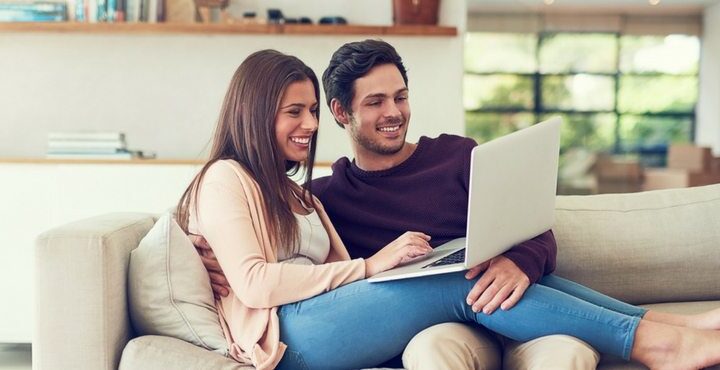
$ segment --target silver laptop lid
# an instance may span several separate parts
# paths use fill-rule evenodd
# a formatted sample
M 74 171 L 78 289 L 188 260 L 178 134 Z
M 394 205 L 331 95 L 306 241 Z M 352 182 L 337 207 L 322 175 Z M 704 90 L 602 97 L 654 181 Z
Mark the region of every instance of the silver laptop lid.
M 515 244 L 532 238 L 550 229 L 554 223 L 554 214 L 557 180 L 561 119 L 556 117 L 482 144 L 474 148 L 472 152 L 467 227 L 467 245 L 465 266 L 470 268 L 504 252 Z

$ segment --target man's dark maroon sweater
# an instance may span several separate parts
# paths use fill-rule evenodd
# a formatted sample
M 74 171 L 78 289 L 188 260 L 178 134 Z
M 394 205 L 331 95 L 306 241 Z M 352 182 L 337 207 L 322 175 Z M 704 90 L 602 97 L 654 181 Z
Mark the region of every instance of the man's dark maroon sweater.
M 473 140 L 455 135 L 442 135 L 437 138 L 422 137 L 412 155 L 402 163 L 390 169 L 379 171 L 364 171 L 344 156 L 332 165 L 333 175 L 312 181 L 313 191 L 322 203 L 352 257 L 369 257 L 407 231 L 420 231 L 432 236 L 431 245 L 435 247 L 450 240 L 465 236 L 471 150 L 476 144 Z M 515 246 L 504 254 L 526 273 L 532 283 L 554 270 L 557 250 L 552 230 Z

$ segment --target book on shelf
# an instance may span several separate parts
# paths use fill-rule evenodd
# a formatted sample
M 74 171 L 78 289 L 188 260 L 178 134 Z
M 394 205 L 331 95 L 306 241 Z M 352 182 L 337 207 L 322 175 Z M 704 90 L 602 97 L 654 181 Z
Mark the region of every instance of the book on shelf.
M 141 16 L 141 0 L 127 0 L 124 2 L 125 6 L 125 21 L 134 23 L 136 22 L 140 22 Z
M 109 148 L 59 148 L 57 149 L 48 149 L 46 153 L 55 155 L 56 154 L 60 155 L 64 154 L 81 155 L 92 155 L 97 154 L 104 155 L 122 153 L 124 152 L 115 149 Z
M 99 14 L 98 7 L 98 0 L 84 0 L 84 7 L 85 21 L 91 23 L 97 23 L 99 18 L 98 15 Z
M 31 11 L 45 12 L 49 13 L 62 12 L 67 12 L 67 4 L 63 2 L 0 2 L 0 10 L 8 10 Z
M 139 151 L 128 150 L 124 132 L 108 131 L 103 132 L 95 131 L 69 131 L 67 132 L 52 132 L 48 133 L 47 158 L 62 159 L 131 159 L 153 157 L 155 156 Z
M 141 22 L 156 23 L 165 21 L 166 4 L 165 0 L 66 0 L 68 12 L 67 19 L 79 22 L 87 22 L 91 23 L 104 22 Z
M 165 22 L 167 15 L 168 0 L 88 0 L 34 1 L 12 0 L 8 2 L 0 0 L 0 22 L 20 22 L 33 21 L 38 22 L 67 21 L 97 23 L 98 22 L 146 22 L 150 23 Z
M 0 22 L 58 22 L 67 21 L 66 15 L 62 14 L 48 14 L 29 11 L 0 11 Z
M 48 133 L 48 141 L 120 141 L 125 142 L 125 135 L 123 132 L 109 131 L 68 131 L 66 132 L 52 132 Z
M 68 152 L 64 153 L 52 153 L 48 152 L 45 157 L 48 159 L 84 160 L 117 160 L 122 161 L 122 160 L 145 159 L 152 159 L 156 158 L 155 153 L 149 153 L 149 152 L 125 150 L 126 151 L 118 151 L 114 153 L 72 153 Z
M 68 21 L 68 9 L 66 3 L 52 2 L 47 2 L 0 2 L 0 22 L 39 22 Z
M 117 153 L 47 153 L 46 156 L 47 159 L 69 159 L 86 160 L 90 159 L 103 160 L 128 160 L 136 158 L 132 153 L 126 152 L 121 152 Z
M 122 150 L 127 149 L 126 144 L 124 140 L 48 140 L 48 150 L 61 150 L 84 149 L 92 150 L 93 149 L 103 149 Z

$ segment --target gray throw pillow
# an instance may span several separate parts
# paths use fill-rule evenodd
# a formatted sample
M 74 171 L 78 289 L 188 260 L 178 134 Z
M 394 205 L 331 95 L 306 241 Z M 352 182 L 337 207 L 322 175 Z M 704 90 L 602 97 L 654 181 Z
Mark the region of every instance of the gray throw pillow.
M 128 295 L 131 320 L 138 335 L 163 335 L 183 340 L 227 356 L 228 346 L 221 327 L 210 284 L 208 274 L 190 240 L 168 212 L 160 218 L 131 254 L 128 278 Z

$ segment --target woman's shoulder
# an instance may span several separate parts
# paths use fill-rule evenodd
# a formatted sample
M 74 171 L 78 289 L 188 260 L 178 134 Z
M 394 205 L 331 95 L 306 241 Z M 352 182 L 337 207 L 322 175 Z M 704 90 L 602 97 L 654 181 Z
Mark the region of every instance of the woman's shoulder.
M 236 161 L 231 159 L 221 159 L 210 164 L 207 168 L 198 187 L 198 192 L 202 197 L 202 194 L 223 197 L 227 200 L 234 199 L 243 199 L 247 200 L 260 198 L 260 192 L 256 182 L 246 169 L 242 165 Z
M 234 179 L 238 178 L 243 179 L 250 179 L 252 178 L 245 168 L 238 162 L 232 159 L 220 159 L 211 164 L 207 169 L 205 176 L 205 179 L 210 180 Z

